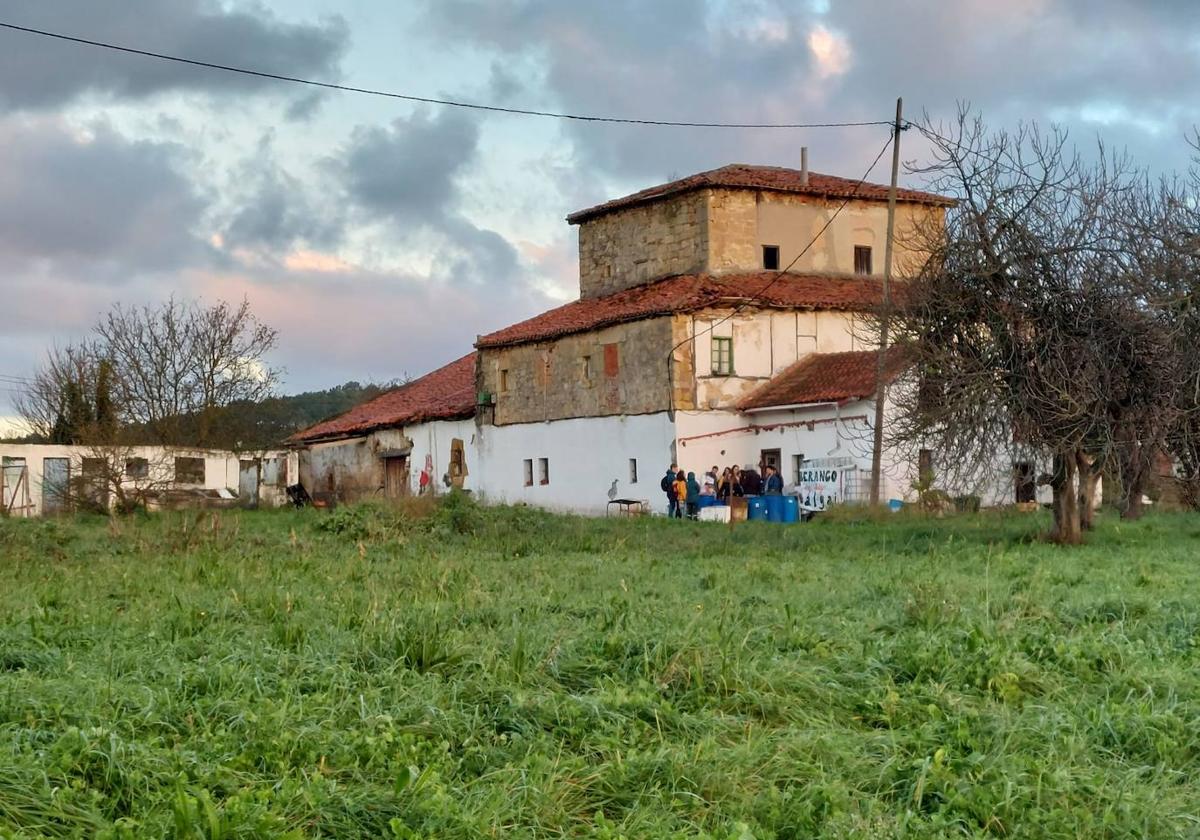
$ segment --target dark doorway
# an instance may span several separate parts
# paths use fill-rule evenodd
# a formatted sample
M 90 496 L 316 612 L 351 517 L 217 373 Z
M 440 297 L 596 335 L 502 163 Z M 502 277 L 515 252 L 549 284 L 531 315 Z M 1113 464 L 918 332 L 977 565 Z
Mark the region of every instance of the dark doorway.
M 1015 499 L 1017 503 L 1024 503 L 1035 502 L 1037 489 L 1034 465 L 1028 462 L 1018 462 L 1014 466 Z
M 765 449 L 760 452 L 759 473 L 765 475 L 765 471 L 768 466 L 773 467 L 779 472 L 781 457 L 781 449 Z

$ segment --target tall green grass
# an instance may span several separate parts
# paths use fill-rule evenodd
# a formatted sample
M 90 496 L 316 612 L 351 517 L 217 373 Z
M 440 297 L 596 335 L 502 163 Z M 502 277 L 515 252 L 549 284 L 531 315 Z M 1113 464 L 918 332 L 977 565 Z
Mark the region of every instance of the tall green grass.
M 1133 526 L 1104 519 L 1086 547 L 1066 551 L 1036 539 L 1046 523 L 1034 517 L 890 518 L 788 527 L 560 517 L 521 507 L 484 510 L 459 497 L 422 510 L 366 507 L 319 511 L 176 514 L 112 521 L 96 518 L 0 523 L 0 837 L 214 838 L 297 837 L 689 837 L 730 838 L 869 837 L 1194 837 L 1200 835 L 1200 570 L 1200 518 L 1159 514 Z

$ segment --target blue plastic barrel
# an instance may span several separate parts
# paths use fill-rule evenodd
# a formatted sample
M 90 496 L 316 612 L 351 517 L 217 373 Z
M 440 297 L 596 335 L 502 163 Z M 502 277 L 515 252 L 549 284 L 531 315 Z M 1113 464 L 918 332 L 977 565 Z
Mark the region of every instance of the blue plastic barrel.
M 797 496 L 783 496 L 783 511 L 782 522 L 787 523 L 795 523 L 799 521 L 799 501 Z
M 753 521 L 767 521 L 767 510 L 765 501 L 765 497 L 757 496 L 746 496 L 747 508 L 747 519 Z
M 778 523 L 783 522 L 784 506 L 784 497 L 781 495 L 770 495 L 763 497 L 765 501 L 768 521 Z

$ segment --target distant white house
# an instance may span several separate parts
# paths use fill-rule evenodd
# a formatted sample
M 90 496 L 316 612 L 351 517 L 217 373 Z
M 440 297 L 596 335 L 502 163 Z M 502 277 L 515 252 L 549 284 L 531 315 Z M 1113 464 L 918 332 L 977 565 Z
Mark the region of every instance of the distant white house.
M 285 504 L 289 476 L 295 476 L 298 466 L 296 454 L 283 451 L 240 453 L 218 450 L 147 446 L 101 448 L 85 446 L 0 443 L 0 516 L 29 517 L 64 512 L 83 503 L 106 508 L 117 502 L 119 492 L 153 507 L 194 504 L 221 504 L 270 507 Z

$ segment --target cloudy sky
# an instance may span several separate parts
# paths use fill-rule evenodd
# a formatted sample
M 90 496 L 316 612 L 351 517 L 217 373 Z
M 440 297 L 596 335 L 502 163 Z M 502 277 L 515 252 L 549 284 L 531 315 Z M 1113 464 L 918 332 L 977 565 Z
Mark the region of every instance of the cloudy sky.
M 583 124 L 443 108 L 294 86 L 0 31 L 0 417 L 11 413 L 12 382 L 34 370 L 46 346 L 76 339 L 112 303 L 149 303 L 172 294 L 209 300 L 248 297 L 257 313 L 281 333 L 275 362 L 287 367 L 286 391 L 420 374 L 469 350 L 474 337 L 568 299 L 576 293 L 575 231 L 562 220 L 568 212 L 657 182 L 731 162 L 797 165 L 800 145 L 809 145 L 813 170 L 857 177 L 886 140 L 885 127 L 791 131 L 732 131 Z M 1200 17 L 1186 0 L 611 0 L 601 3 L 534 0 L 8 0 L 0 20 L 164 53 L 345 84 L 518 107 L 669 120 L 820 122 L 888 119 L 900 94 L 910 115 L 950 116 L 966 100 L 998 127 L 1029 120 L 1064 123 L 1082 146 L 1100 136 L 1160 172 L 1189 165 L 1185 134 L 1200 118 Z M 903 157 L 920 162 L 921 143 L 908 132 Z

